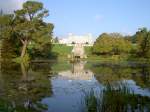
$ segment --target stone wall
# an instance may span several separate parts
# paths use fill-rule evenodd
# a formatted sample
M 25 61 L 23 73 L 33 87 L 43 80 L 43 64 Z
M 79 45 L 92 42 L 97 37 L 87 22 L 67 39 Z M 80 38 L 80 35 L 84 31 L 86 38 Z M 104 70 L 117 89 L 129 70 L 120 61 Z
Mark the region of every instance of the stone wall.
M 83 44 L 75 44 L 72 50 L 72 53 L 74 57 L 85 58 L 85 53 Z

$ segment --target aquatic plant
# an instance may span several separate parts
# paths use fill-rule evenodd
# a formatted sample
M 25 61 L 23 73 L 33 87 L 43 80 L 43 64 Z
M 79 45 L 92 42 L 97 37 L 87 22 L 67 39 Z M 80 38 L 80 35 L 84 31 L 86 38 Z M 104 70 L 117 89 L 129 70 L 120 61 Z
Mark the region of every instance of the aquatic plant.
M 149 112 L 150 110 L 150 106 L 149 101 L 150 103 L 150 98 L 148 97 L 135 94 L 128 86 L 127 84 L 118 84 L 113 85 L 108 83 L 102 91 L 97 97 L 92 89 L 89 93 L 85 95 L 85 104 L 86 112 L 136 112 Z

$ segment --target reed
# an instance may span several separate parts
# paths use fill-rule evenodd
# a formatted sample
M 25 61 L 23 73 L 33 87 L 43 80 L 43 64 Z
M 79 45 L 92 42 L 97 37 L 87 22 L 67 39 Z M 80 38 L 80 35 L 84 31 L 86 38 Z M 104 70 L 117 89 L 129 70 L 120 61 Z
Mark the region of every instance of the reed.
M 85 98 L 85 108 L 86 112 L 136 112 L 149 112 L 150 110 L 150 106 L 149 101 L 150 103 L 150 98 L 148 97 L 135 94 L 128 86 L 129 85 L 121 83 L 113 85 L 112 85 L 108 83 L 99 95 L 96 95 L 94 91 L 92 90 L 88 93 L 86 93 Z

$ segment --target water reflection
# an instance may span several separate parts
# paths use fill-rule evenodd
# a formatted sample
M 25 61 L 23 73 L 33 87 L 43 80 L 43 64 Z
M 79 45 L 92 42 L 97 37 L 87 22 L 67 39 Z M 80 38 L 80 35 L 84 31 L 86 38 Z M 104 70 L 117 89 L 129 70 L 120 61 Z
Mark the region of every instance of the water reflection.
M 5 112 L 68 112 L 132 112 L 139 112 L 143 111 L 145 112 L 149 112 L 150 103 L 150 66 L 145 64 L 135 64 L 125 63 L 117 64 L 111 63 L 89 62 L 82 61 L 75 63 L 71 63 L 65 61 L 65 62 L 36 63 L 32 63 L 28 65 L 21 64 L 11 63 L 6 62 L 1 64 L 0 82 L 0 111 Z
M 67 78 L 71 80 L 89 80 L 89 81 L 93 79 L 94 77 L 94 73 L 93 75 L 92 71 L 85 69 L 84 67 L 86 63 L 87 62 L 81 61 L 82 62 L 77 62 L 72 64 L 72 66 L 71 70 L 61 71 L 57 74 L 65 78 Z
M 10 63 L 3 63 L 1 69 L 1 75 L 0 100 L 0 111 L 5 112 L 41 112 L 45 110 L 47 106 L 40 103 L 41 99 L 44 97 L 50 96 L 52 93 L 51 88 L 51 84 L 49 80 L 47 79 L 47 75 L 42 74 L 35 71 L 30 67 L 25 66 L 23 63 L 19 65 L 20 64 Z
M 94 74 L 89 70 L 84 68 L 84 65 L 87 63 L 82 61 L 80 62 L 74 63 L 71 65 L 71 69 L 59 71 L 57 76 L 51 78 L 52 87 L 53 94 L 51 97 L 43 99 L 43 103 L 48 105 L 48 112 L 83 112 L 83 108 L 82 101 L 83 95 L 87 92 L 88 92 L 92 89 L 96 91 L 100 91 L 101 87 L 101 86 L 94 77 Z
M 148 107 L 150 106 L 146 104 L 150 101 L 150 95 L 149 86 L 143 82 L 142 83 L 144 87 L 139 84 L 137 80 L 134 80 L 134 78 L 142 76 L 146 73 L 146 74 L 150 73 L 149 69 L 144 69 L 143 71 L 143 66 L 139 66 L 123 65 L 107 64 L 107 65 L 99 63 L 88 63 L 84 62 L 80 62 L 72 64 L 68 63 L 72 67 L 68 69 L 62 70 L 56 72 L 58 72 L 56 76 L 51 78 L 53 95 L 51 97 L 43 99 L 43 103 L 48 105 L 48 112 L 58 112 L 63 110 L 65 112 L 120 112 L 129 112 L 133 110 L 139 112 L 143 109 L 139 109 L 145 107 L 144 112 L 149 112 Z M 118 90 L 115 89 L 111 91 L 104 92 L 105 88 L 109 87 L 107 86 L 109 82 L 109 85 L 115 87 L 120 86 L 120 83 L 124 85 L 129 89 L 131 90 L 131 93 L 123 93 L 120 88 L 119 90 L 119 94 L 118 95 Z M 112 108 L 107 110 L 107 106 L 112 105 L 113 105 L 113 107 L 109 106 Z M 139 104 L 144 104 L 141 108 L 140 106 L 136 108 Z M 149 75 L 147 75 L 147 82 L 149 82 Z M 99 105 L 102 105 L 103 109 L 101 111 Z M 87 100 L 86 95 L 90 100 L 86 103 Z M 91 91 L 93 91 L 93 95 L 92 96 Z M 128 108 L 127 105 L 131 105 Z M 101 104 L 100 103 L 98 104 L 101 100 Z M 147 68 L 150 66 L 146 66 Z M 134 73 L 134 77 L 133 79 L 133 75 Z M 95 99 L 91 99 L 92 98 L 96 98 Z M 139 79 L 143 80 L 142 78 Z M 115 98 L 118 97 L 118 99 Z M 120 109 L 118 110 L 115 109 Z
M 128 87 L 128 84 L 121 83 L 117 83 L 117 85 L 111 85 L 108 83 L 105 87 L 105 89 L 97 96 L 93 93 L 95 92 L 90 92 L 90 93 L 86 95 L 84 99 L 86 107 L 85 108 L 85 112 L 149 112 L 150 110 L 150 98 L 146 96 L 141 96 L 140 94 L 136 94 L 132 92 L 132 89 Z
M 107 85 L 107 82 L 111 83 L 122 80 L 127 79 L 125 80 L 130 80 L 130 79 L 136 82 L 136 84 L 142 87 L 149 88 L 150 88 L 150 65 L 143 65 L 137 64 L 132 65 L 132 64 L 130 65 L 129 63 L 125 64 L 118 64 L 120 65 L 114 64 L 97 63 L 88 63 L 88 68 L 90 68 L 90 70 L 94 73 L 97 80 L 101 83 L 105 85 L 106 83 Z

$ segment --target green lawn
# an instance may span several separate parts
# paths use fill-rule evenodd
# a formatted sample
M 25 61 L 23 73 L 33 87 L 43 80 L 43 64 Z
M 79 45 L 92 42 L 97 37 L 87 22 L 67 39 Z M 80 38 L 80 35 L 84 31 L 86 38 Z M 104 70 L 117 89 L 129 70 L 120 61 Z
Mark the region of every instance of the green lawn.
M 53 44 L 52 48 L 52 52 L 56 53 L 58 56 L 58 58 L 67 58 L 68 54 L 70 54 L 72 50 L 73 47 L 72 46 L 68 46 L 61 44 Z
M 57 54 L 58 56 L 58 58 L 67 58 L 67 57 L 71 52 L 73 48 L 73 46 L 69 46 L 62 44 L 53 44 L 52 51 L 53 52 Z M 93 56 L 92 55 L 92 52 L 91 51 L 92 47 L 91 46 L 87 46 L 83 48 L 85 49 L 85 54 L 89 57 Z
M 128 60 L 128 55 L 111 55 L 113 56 L 105 55 L 96 55 L 92 54 L 92 47 L 90 46 L 86 46 L 85 48 L 84 46 L 85 52 L 86 56 L 87 54 L 87 59 L 84 60 L 93 61 L 99 61 L 103 62 L 101 61 L 117 62 L 119 61 L 120 62 Z M 71 53 L 73 46 L 67 46 L 63 44 L 53 44 L 52 51 L 54 53 L 58 56 L 58 60 L 68 60 L 68 58 L 67 58 L 70 53 Z M 131 61 L 136 61 L 140 60 L 140 61 L 143 59 L 138 59 L 140 58 L 133 60 L 132 58 Z M 145 61 L 144 58 L 143 61 Z
M 53 44 L 52 51 L 52 52 L 57 54 L 58 58 L 58 59 L 62 60 L 66 60 L 69 54 L 71 53 L 73 46 L 68 46 L 61 44 Z M 87 54 L 87 59 L 85 60 L 96 60 L 94 61 L 98 60 L 102 60 L 100 61 L 107 60 L 109 61 L 114 60 L 118 60 L 119 57 L 117 56 L 101 56 L 93 55 L 91 49 L 92 51 L 92 47 L 90 46 L 86 46 L 85 48 L 84 46 L 85 52 L 86 56 Z

